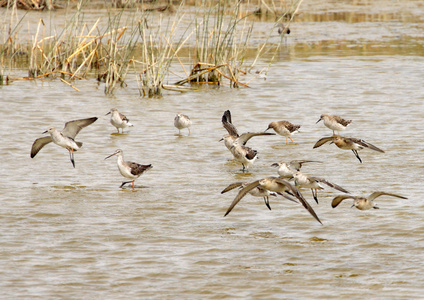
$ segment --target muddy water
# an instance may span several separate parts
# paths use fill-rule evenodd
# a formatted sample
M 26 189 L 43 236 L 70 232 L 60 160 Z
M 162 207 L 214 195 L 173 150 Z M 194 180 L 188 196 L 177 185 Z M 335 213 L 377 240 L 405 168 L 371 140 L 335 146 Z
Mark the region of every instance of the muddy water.
M 423 28 L 418 16 L 404 22 L 395 18 L 383 21 L 350 23 L 342 20 L 329 20 L 332 34 L 320 39 L 309 33 L 321 25 L 323 20 L 302 20 L 293 25 L 294 32 L 274 62 L 266 80 L 254 80 L 250 89 L 218 89 L 182 94 L 170 93 L 159 99 L 139 98 L 136 82 L 112 96 L 105 96 L 101 87 L 88 80 L 77 82 L 81 92 L 77 92 L 57 81 L 17 82 L 1 88 L 1 145 L 0 284 L 3 298 L 228 298 L 389 298 L 404 299 L 421 298 L 423 293 L 424 206 L 421 199 L 423 177 L 424 131 L 422 124 L 424 116 L 424 53 L 419 51 L 423 39 L 414 28 Z M 220 191 L 229 183 L 242 180 L 249 181 L 278 173 L 270 165 L 278 160 L 309 159 L 323 162 L 304 166 L 305 173 L 325 178 L 346 188 L 354 195 L 366 195 L 379 190 L 405 195 L 409 200 L 386 197 L 377 198 L 379 210 L 359 211 L 350 207 L 351 200 L 332 210 L 331 200 L 338 192 L 327 188 L 319 193 L 320 205 L 315 204 L 308 189 L 303 192 L 323 222 L 322 227 L 299 206 L 279 198 L 271 198 L 272 211 L 267 210 L 262 199 L 246 196 L 226 218 L 222 217 L 236 193 L 220 195 Z M 240 172 L 240 165 L 229 161 L 231 155 L 219 140 L 224 133 L 220 120 L 225 109 L 231 109 L 234 123 L 241 132 L 265 130 L 270 121 L 285 119 L 302 125 L 300 133 L 294 136 L 295 144 L 285 145 L 283 137 L 258 137 L 249 141 L 250 146 L 258 150 L 260 158 L 247 174 Z M 84 142 L 83 148 L 75 154 L 76 168 L 72 167 L 65 149 L 49 144 L 33 159 L 28 156 L 32 142 L 51 126 L 62 127 L 65 121 L 98 115 L 99 120 L 79 133 L 77 140 Z M 385 150 L 385 154 L 364 150 L 360 152 L 363 164 L 350 152 L 328 145 L 313 150 L 312 146 L 318 139 L 332 133 L 320 123 L 315 124 L 321 113 L 336 113 L 353 120 L 344 135 L 362 138 Z M 127 160 L 153 165 L 153 169 L 137 180 L 135 190 L 118 188 L 124 178 L 119 174 L 115 158 L 103 159 L 121 147 Z M 105 115 L 111 107 L 118 107 L 136 125 L 123 135 L 117 135 Z M 173 125 L 173 118 L 178 111 L 189 115 L 193 122 L 190 137 L 185 130 L 180 137 Z M 394 37 L 368 36 L 368 32 L 380 32 L 382 25 L 402 27 L 403 44 Z M 360 40 L 342 38 L 345 26 L 362 26 L 367 34 Z M 269 56 L 261 61 L 258 68 L 269 63 Z

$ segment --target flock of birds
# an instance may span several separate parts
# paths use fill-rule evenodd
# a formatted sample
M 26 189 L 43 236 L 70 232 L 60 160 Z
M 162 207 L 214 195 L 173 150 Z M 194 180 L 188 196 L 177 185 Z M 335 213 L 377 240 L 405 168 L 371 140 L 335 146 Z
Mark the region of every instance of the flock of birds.
M 229 185 L 221 192 L 222 194 L 237 188 L 240 189 L 224 216 L 227 216 L 246 194 L 263 198 L 266 206 L 271 210 L 269 196 L 275 197 L 279 195 L 295 203 L 300 204 L 320 223 L 322 223 L 318 216 L 299 190 L 303 188 L 311 189 L 314 200 L 318 203 L 318 190 L 324 189 L 324 184 L 346 194 L 336 196 L 332 201 L 332 208 L 337 207 L 344 199 L 354 199 L 352 207 L 362 210 L 373 209 L 378 209 L 373 200 L 384 195 L 406 199 L 408 198 L 396 194 L 378 191 L 373 193 L 367 197 L 346 195 L 350 192 L 336 184 L 325 179 L 304 174 L 300 170 L 304 164 L 318 162 L 305 160 L 301 161 L 294 160 L 288 163 L 282 161 L 272 164 L 277 170 L 279 176 L 271 176 L 250 182 L 236 182 Z M 264 132 L 248 132 L 240 135 L 232 122 L 230 110 L 226 110 L 222 117 L 222 123 L 227 132 L 221 139 L 233 156 L 233 160 L 241 163 L 243 173 L 257 160 L 257 151 L 245 145 L 252 137 L 278 134 L 285 137 L 287 145 L 289 139 L 293 142 L 292 135 L 298 131 L 301 126 L 293 124 L 284 120 L 270 123 Z M 74 152 L 80 149 L 83 144 L 74 140 L 78 133 L 84 128 L 95 122 L 98 118 L 93 117 L 66 122 L 62 132 L 52 127 L 44 132 L 51 135 L 36 139 L 32 146 L 30 155 L 33 159 L 43 147 L 52 142 L 68 150 L 71 162 L 75 169 Z M 379 152 L 384 153 L 381 149 L 361 139 L 341 136 L 335 133 L 345 129 L 353 121 L 344 119 L 336 115 L 322 114 L 317 122 L 323 121 L 325 126 L 333 131 L 333 135 L 319 139 L 312 148 L 317 148 L 329 142 L 334 144 L 342 150 L 351 150 L 362 164 L 362 161 L 358 154 L 359 150 L 366 148 Z M 121 188 L 126 184 L 131 183 L 134 190 L 134 181 L 153 166 L 151 164 L 144 165 L 124 160 L 122 149 L 118 149 L 112 154 L 104 158 L 107 159 L 116 155 L 118 168 L 122 176 L 129 179 L 121 184 Z M 110 122 L 117 129 L 118 133 L 123 133 L 126 128 L 133 126 L 127 117 L 119 112 L 116 108 L 112 108 L 106 115 L 111 115 Z M 178 113 L 174 119 L 174 125 L 181 135 L 181 130 L 187 128 L 190 136 L 190 127 L 192 123 L 188 116 Z M 266 132 L 270 129 L 274 129 L 275 133 Z
M 281 161 L 270 165 L 278 168 L 278 176 L 271 176 L 250 182 L 236 182 L 229 185 L 221 192 L 223 194 L 236 188 L 240 189 L 238 193 L 224 215 L 227 216 L 245 195 L 249 194 L 256 197 L 263 197 L 266 206 L 271 210 L 268 197 L 280 195 L 293 202 L 300 203 L 318 222 L 323 224 L 311 206 L 306 200 L 299 189 L 306 188 L 311 189 L 314 200 L 318 203 L 318 190 L 324 189 L 324 184 L 346 194 L 337 196 L 332 201 L 332 207 L 335 208 L 345 199 L 354 199 L 352 207 L 355 207 L 360 210 L 365 210 L 373 208 L 378 209 L 374 202 L 375 198 L 384 195 L 407 199 L 407 198 L 396 194 L 378 191 L 373 193 L 367 197 L 347 195 L 350 192 L 335 183 L 332 183 L 325 179 L 304 174 L 300 170 L 303 164 L 317 162 L 308 160 L 300 161 L 295 160 L 288 163 Z M 222 139 L 228 149 L 232 154 L 234 160 L 242 164 L 243 171 L 247 170 L 257 159 L 257 151 L 245 145 L 249 139 L 255 136 L 273 135 L 278 134 L 285 137 L 287 145 L 289 139 L 293 142 L 292 135 L 299 131 L 300 125 L 295 125 L 285 120 L 270 123 L 267 129 L 263 132 L 252 132 L 244 133 L 240 135 L 232 122 L 230 110 L 226 110 L 222 117 L 222 123 L 228 134 L 224 135 Z M 362 164 L 362 161 L 358 154 L 359 150 L 366 148 L 379 152 L 384 153 L 381 149 L 361 139 L 345 137 L 335 133 L 345 129 L 352 121 L 344 119 L 336 115 L 322 114 L 317 122 L 323 121 L 325 126 L 333 131 L 333 135 L 319 139 L 312 148 L 316 148 L 321 146 L 328 142 L 333 143 L 339 148 L 343 150 L 351 150 Z M 268 129 L 273 129 L 275 133 L 266 133 Z

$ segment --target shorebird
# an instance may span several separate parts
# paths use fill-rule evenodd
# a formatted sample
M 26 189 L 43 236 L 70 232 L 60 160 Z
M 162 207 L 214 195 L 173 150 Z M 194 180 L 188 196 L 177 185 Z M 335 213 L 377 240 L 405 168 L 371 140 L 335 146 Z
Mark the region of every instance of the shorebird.
M 325 126 L 333 131 L 333 135 L 335 135 L 335 131 L 340 131 L 345 130 L 345 128 L 353 121 L 351 120 L 346 120 L 337 115 L 322 114 L 319 119 L 316 123 L 321 122 L 319 121 L 323 120 Z
M 174 121 L 174 125 L 179 131 L 179 135 L 181 134 L 180 131 L 182 129 L 187 128 L 189 132 L 189 136 L 191 134 L 189 126 L 190 127 L 192 123 L 192 122 L 189 117 L 183 114 L 179 113 L 175 116 Z
M 271 192 L 258 186 L 247 192 L 251 195 L 257 197 L 263 197 L 266 206 L 267 206 L 270 211 L 271 209 L 269 202 L 269 196 L 277 196 L 277 194 L 273 192 Z M 229 185 L 223 190 L 222 189 L 221 194 L 225 193 L 234 189 L 238 187 L 243 188 L 249 183 L 245 182 L 236 182 Z
M 282 23 L 281 22 L 278 26 L 278 34 L 282 35 L 281 34 L 283 33 L 288 34 L 290 34 L 290 29 L 289 27 Z
M 269 130 L 270 128 L 274 129 L 275 132 L 280 135 L 286 137 L 286 144 L 288 144 L 288 138 L 293 142 L 294 142 L 292 138 L 291 137 L 294 133 L 298 131 L 301 126 L 302 125 L 295 125 L 287 121 L 283 120 L 284 121 L 272 122 L 270 123 L 268 127 L 265 131 Z
M 317 141 L 313 147 L 314 149 L 319 147 L 328 142 L 334 143 L 337 147 L 343 150 L 352 150 L 352 151 L 361 163 L 362 163 L 362 161 L 358 154 L 358 151 L 364 148 L 368 148 L 378 152 L 385 153 L 383 150 L 361 139 L 345 137 L 334 135 L 335 136 L 328 137 L 324 137 Z
M 293 176 L 295 172 L 300 170 L 303 165 L 303 164 L 313 162 L 321 163 L 319 161 L 301 160 L 294 160 L 287 163 L 283 161 L 282 161 L 275 163 L 274 163 L 270 166 L 277 167 L 278 167 L 278 173 L 280 178 L 288 179 L 293 178 Z
M 224 217 L 228 215 L 241 199 L 251 190 L 257 187 L 260 187 L 267 190 L 271 192 L 282 193 L 288 192 L 298 199 L 304 207 L 318 222 L 322 224 L 320 220 L 313 209 L 305 199 L 298 189 L 287 181 L 281 178 L 271 176 L 253 182 L 248 184 L 243 188 L 239 192 L 225 213 Z
M 142 165 L 134 162 L 126 161 L 125 161 L 123 156 L 123 152 L 121 149 L 117 149 L 114 153 L 106 157 L 105 159 L 107 159 L 115 155 L 117 155 L 117 162 L 118 168 L 122 176 L 123 176 L 132 180 L 125 182 L 122 183 L 120 187 L 121 189 L 125 184 L 129 183 L 132 183 L 132 188 L 134 191 L 134 181 L 139 177 L 146 171 L 152 168 L 152 164 L 146 165 Z
M 293 202 L 298 203 L 298 201 L 294 199 L 289 196 L 279 192 L 271 192 L 259 186 L 255 186 L 252 190 L 248 191 L 249 194 L 256 197 L 263 197 L 266 206 L 271 210 L 271 208 L 269 202 L 269 196 L 277 196 L 277 194 L 282 196 L 287 199 Z M 241 189 L 245 187 L 250 183 L 246 182 L 236 182 L 227 186 L 221 193 L 222 194 L 232 190 L 238 187 Z
M 299 171 L 297 171 L 293 176 L 295 183 L 296 186 L 300 188 L 310 188 L 312 192 L 313 197 L 318 205 L 317 191 L 325 188 L 322 185 L 322 183 L 327 185 L 337 190 L 345 193 L 349 193 L 348 191 L 336 184 L 330 182 L 325 179 L 322 178 L 309 176 Z
M 245 146 L 247 142 L 254 136 L 275 135 L 274 133 L 259 132 L 255 133 L 248 132 L 241 135 L 239 135 L 237 129 L 232 123 L 231 118 L 231 114 L 229 110 L 228 110 L 223 113 L 222 120 L 223 127 L 227 130 L 228 134 L 224 135 L 222 139 L 225 145 L 230 151 L 233 155 L 235 160 L 241 162 L 243 167 L 243 172 L 251 165 L 252 165 L 257 158 L 257 151 L 249 147 Z
M 379 191 L 381 192 L 374 192 L 367 197 L 362 197 L 347 195 L 341 195 L 334 198 L 332 202 L 332 207 L 334 208 L 338 206 L 342 201 L 349 198 L 354 199 L 353 205 L 350 207 L 355 207 L 360 210 L 367 210 L 372 208 L 377 209 L 380 207 L 375 206 L 374 199 L 383 195 L 386 195 L 403 199 L 407 199 L 408 198 L 402 196 L 390 193 L 383 192 Z
M 78 150 L 82 147 L 83 143 L 74 140 L 77 134 L 85 127 L 95 122 L 99 118 L 95 117 L 91 117 L 93 118 L 82 119 L 70 121 L 66 123 L 64 129 L 60 133 L 56 128 L 52 127 L 42 133 L 44 134 L 49 132 L 50 136 L 39 138 L 35 140 L 32 146 L 31 151 L 30 157 L 34 158 L 41 149 L 46 145 L 51 142 L 53 142 L 58 145 L 68 150 L 73 167 L 75 168 L 75 164 L 73 152 Z
M 115 126 L 119 134 L 119 128 L 121 128 L 123 134 L 124 129 L 128 127 L 133 127 L 133 124 L 130 123 L 128 118 L 124 115 L 118 112 L 119 111 L 115 108 L 113 108 L 105 115 L 107 115 L 111 114 L 110 123 L 114 126 Z

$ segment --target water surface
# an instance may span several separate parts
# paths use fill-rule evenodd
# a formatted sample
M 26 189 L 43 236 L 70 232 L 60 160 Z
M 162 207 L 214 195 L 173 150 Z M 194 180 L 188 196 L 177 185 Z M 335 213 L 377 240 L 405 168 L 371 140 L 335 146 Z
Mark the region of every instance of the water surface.
M 344 17 L 334 18 L 306 19 L 307 13 L 313 16 L 311 4 L 306 6 L 304 18 L 293 24 L 292 34 L 272 65 L 266 80 L 258 79 L 251 83 L 251 88 L 215 88 L 184 94 L 170 92 L 160 99 L 139 98 L 135 80 L 112 96 L 104 96 L 103 87 L 90 80 L 78 81 L 78 92 L 57 80 L 17 81 L 0 89 L 2 103 L 0 125 L 2 129 L 1 158 L 0 283 L 4 298 L 199 298 L 344 298 L 355 299 L 372 298 L 419 299 L 424 292 L 422 282 L 424 240 L 424 206 L 421 200 L 423 176 L 424 61 L 422 49 L 422 18 L 413 12 L 421 6 L 417 1 L 411 11 L 390 2 L 389 19 L 349 22 Z M 409 200 L 387 197 L 377 198 L 379 210 L 361 211 L 351 208 L 349 199 L 334 210 L 330 207 L 331 199 L 340 193 L 328 188 L 319 192 L 320 205 L 315 204 L 309 190 L 302 191 L 324 223 L 319 225 L 303 208 L 280 198 L 271 198 L 272 212 L 266 208 L 262 199 L 246 196 L 227 217 L 223 215 L 235 196 L 235 191 L 222 195 L 220 191 L 234 181 L 249 181 L 278 174 L 270 165 L 278 160 L 310 159 L 323 162 L 305 166 L 303 171 L 308 174 L 323 177 L 346 188 L 354 195 L 366 195 L 379 190 L 405 195 Z M 302 126 L 294 144 L 286 145 L 283 136 L 258 137 L 249 141 L 250 146 L 258 150 L 260 158 L 247 174 L 240 172 L 240 165 L 230 161 L 231 155 L 219 139 L 226 133 L 220 122 L 223 111 L 231 109 L 234 123 L 240 132 L 265 130 L 269 122 L 285 119 Z M 67 120 L 98 116 L 98 121 L 81 131 L 77 138 L 85 146 L 75 154 L 76 168 L 72 168 L 67 152 L 55 145 L 49 144 L 32 160 L 29 155 L 32 142 L 51 126 L 62 127 Z M 385 150 L 384 154 L 365 149 L 360 152 L 363 164 L 350 152 L 328 145 L 312 150 L 317 139 L 332 133 L 321 123 L 315 124 L 322 112 L 339 114 L 353 121 L 344 134 L 363 139 Z M 154 166 L 151 170 L 137 180 L 135 190 L 118 188 L 124 178 L 119 174 L 115 158 L 103 160 L 118 148 L 122 148 L 126 159 Z M 114 106 L 125 114 L 135 126 L 125 134 L 117 135 L 106 114 Z M 180 137 L 172 119 L 178 111 L 189 115 L 193 122 L 190 137 L 185 130 Z M 399 33 L 384 37 L 383 28 L 399 28 Z M 347 37 L 346 26 L 354 31 L 363 28 L 362 34 Z M 267 66 L 271 56 L 262 58 L 257 67 Z M 405 19 L 400 18 L 396 9 L 409 11 Z M 322 26 L 329 28 L 328 32 L 317 31 L 328 37 L 313 34 Z M 260 21 L 265 32 L 272 24 Z M 354 14 L 358 6 L 343 8 Z

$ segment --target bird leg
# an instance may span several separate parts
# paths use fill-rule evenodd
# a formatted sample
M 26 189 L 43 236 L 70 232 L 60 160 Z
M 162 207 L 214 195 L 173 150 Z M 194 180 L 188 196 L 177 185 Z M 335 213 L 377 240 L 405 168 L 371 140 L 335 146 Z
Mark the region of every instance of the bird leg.
M 269 209 L 270 211 L 271 209 L 271 208 L 269 204 L 269 197 L 268 196 L 264 196 L 264 200 L 266 205 Z
M 357 150 L 352 149 L 352 151 L 358 159 L 360 162 L 361 164 L 362 162 L 362 161 L 358 154 Z
M 73 150 L 72 148 L 67 148 L 68 152 L 69 151 L 71 163 L 72 163 L 74 168 L 75 168 L 75 163 L 74 159 Z
M 289 139 L 290 139 L 293 144 L 294 142 L 294 141 L 290 136 Z
M 121 186 L 119 187 L 122 188 L 125 184 L 130 183 L 134 181 L 128 181 L 126 182 L 122 182 Z
M 134 191 L 134 179 L 132 182 L 132 188 Z

